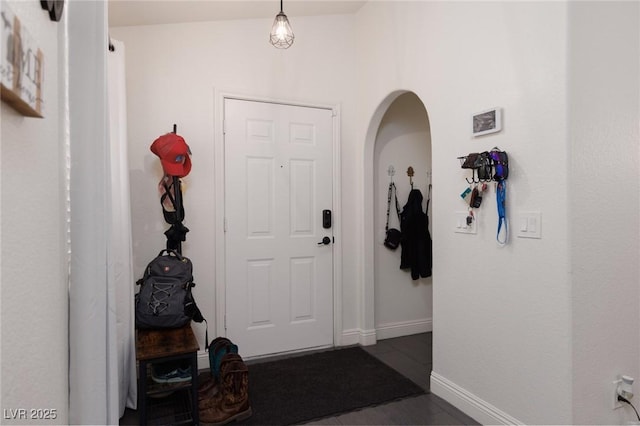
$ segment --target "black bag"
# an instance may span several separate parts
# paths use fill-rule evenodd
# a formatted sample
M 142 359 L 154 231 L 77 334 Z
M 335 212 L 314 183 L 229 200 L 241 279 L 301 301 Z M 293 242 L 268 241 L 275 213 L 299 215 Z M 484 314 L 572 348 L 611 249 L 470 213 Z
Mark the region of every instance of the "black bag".
M 389 219 L 391 202 L 391 198 L 395 189 L 395 199 L 396 211 L 399 219 L 400 217 L 400 209 L 397 198 L 397 188 L 396 190 L 395 185 L 392 181 L 389 186 L 388 195 L 387 218 L 385 229 L 386 234 L 385 235 L 384 246 L 394 251 L 400 244 L 402 237 L 401 231 L 395 228 L 389 228 Z
M 178 328 L 186 325 L 193 320 L 197 322 L 205 321 L 194 300 L 191 289 L 195 286 L 192 273 L 192 264 L 189 259 L 172 250 L 162 250 L 157 257 L 148 264 L 142 279 L 138 280 L 137 284 L 141 285 L 140 291 L 135 296 L 135 322 L 137 328 Z
M 492 178 L 492 161 L 489 152 L 485 151 L 485 152 L 480 153 L 478 157 L 477 164 L 479 164 L 478 171 L 478 179 L 482 181 L 490 181 Z
M 400 230 L 393 228 L 386 230 L 386 236 L 384 241 L 384 245 L 388 248 L 395 250 L 400 244 L 402 238 L 402 234 Z
M 461 168 L 466 169 L 478 169 L 482 164 L 482 159 L 480 155 L 480 153 L 471 153 L 464 157 L 460 157 L 463 161 L 461 167 Z

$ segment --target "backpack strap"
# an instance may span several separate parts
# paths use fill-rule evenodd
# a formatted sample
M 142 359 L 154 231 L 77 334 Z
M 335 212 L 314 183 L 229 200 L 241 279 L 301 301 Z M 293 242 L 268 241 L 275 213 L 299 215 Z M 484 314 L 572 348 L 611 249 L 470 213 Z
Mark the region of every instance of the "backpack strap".
M 188 303 L 190 304 L 189 308 L 192 312 L 191 319 L 195 322 L 200 323 L 205 322 L 205 352 L 209 347 L 208 328 L 208 324 L 206 320 L 203 316 L 199 308 L 196 303 L 192 293 L 191 288 L 195 287 L 196 283 L 192 281 L 188 282 L 190 298 Z

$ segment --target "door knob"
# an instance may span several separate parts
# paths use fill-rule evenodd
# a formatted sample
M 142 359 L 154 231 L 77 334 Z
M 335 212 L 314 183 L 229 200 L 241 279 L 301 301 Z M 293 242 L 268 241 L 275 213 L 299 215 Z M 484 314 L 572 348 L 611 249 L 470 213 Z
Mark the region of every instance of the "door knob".
M 326 236 L 324 237 L 323 237 L 322 241 L 318 242 L 318 245 L 327 245 L 331 243 L 331 239 L 327 236 Z

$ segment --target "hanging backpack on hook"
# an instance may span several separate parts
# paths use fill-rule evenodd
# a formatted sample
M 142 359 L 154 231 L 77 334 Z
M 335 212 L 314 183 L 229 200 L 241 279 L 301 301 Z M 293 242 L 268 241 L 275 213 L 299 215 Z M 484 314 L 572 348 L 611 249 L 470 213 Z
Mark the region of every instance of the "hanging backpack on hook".
M 196 304 L 191 290 L 195 286 L 192 273 L 193 267 L 189 259 L 172 250 L 162 250 L 155 259 L 150 262 L 145 270 L 143 277 L 136 284 L 141 286 L 140 291 L 135 296 L 135 323 L 137 328 L 161 329 L 166 328 L 179 328 L 188 324 L 192 321 L 201 322 L 205 320 Z

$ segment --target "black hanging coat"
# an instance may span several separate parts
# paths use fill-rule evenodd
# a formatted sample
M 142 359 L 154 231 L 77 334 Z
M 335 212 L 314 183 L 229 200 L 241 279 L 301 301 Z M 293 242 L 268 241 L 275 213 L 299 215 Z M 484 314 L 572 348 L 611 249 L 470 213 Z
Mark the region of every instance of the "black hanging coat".
M 402 237 L 401 242 L 401 269 L 411 269 L 412 280 L 416 280 L 420 277 L 428 277 L 432 275 L 432 242 L 428 228 L 428 217 L 426 213 L 422 211 L 422 203 L 423 197 L 421 193 L 418 189 L 411 189 L 408 200 L 403 209 L 400 216 L 400 224 Z

